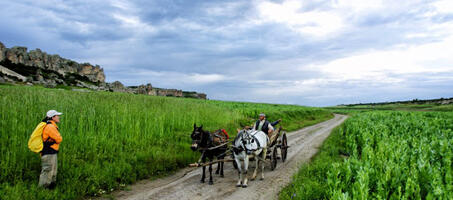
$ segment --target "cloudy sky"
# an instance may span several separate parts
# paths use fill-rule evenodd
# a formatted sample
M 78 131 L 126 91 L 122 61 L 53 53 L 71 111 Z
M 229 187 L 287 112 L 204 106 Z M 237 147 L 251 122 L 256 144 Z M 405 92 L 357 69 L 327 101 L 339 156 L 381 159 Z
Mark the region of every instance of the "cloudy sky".
M 306 0 L 302 1 L 236 0 L 207 1 L 185 0 L 138 0 L 134 1 L 112 0 L 73 0 L 69 1 L 57 0 L 0 0 L 0 39 L 7 47 L 26 46 L 30 49 L 40 48 L 44 51 L 77 61 L 101 65 L 104 69 L 109 82 L 118 80 L 127 85 L 150 83 L 157 87 L 191 90 L 207 93 L 210 99 L 296 104 L 314 106 L 322 106 L 352 103 L 453 97 L 453 0 L 428 1 L 424 0 Z

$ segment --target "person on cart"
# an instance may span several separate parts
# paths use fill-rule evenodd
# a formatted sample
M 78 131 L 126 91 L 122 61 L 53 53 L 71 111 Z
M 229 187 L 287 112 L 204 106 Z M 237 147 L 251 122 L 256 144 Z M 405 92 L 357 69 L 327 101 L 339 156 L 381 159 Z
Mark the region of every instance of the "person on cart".
M 262 131 L 268 135 L 270 142 L 269 144 L 272 144 L 275 140 L 277 136 L 277 133 L 274 133 L 274 127 L 272 127 L 276 125 L 281 121 L 280 119 L 276 121 L 271 123 L 266 119 L 266 115 L 264 113 L 260 113 L 262 114 L 259 114 L 259 118 L 253 126 L 252 130 L 255 131 Z

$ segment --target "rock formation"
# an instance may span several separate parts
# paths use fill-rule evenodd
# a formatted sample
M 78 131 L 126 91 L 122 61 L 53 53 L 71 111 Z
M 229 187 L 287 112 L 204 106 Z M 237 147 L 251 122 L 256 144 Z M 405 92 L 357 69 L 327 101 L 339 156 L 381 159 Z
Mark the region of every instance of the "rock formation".
M 151 84 L 146 84 L 148 85 L 141 85 L 136 88 L 131 87 L 129 88 L 133 88 L 135 91 L 135 93 L 140 94 L 150 95 L 153 96 L 157 96 L 157 91 L 154 89 L 153 88 Z
M 103 70 L 99 65 L 94 66 L 88 63 L 84 63 L 80 64 L 74 61 L 68 59 L 62 58 L 58 55 L 50 55 L 46 53 L 41 51 L 40 49 L 32 50 L 28 52 L 26 47 L 13 47 L 9 49 L 7 48 L 0 42 L 0 63 L 5 67 L 9 68 L 9 65 L 15 65 L 26 66 L 29 68 L 34 68 L 37 72 L 40 68 L 42 72 L 43 71 L 49 71 L 56 72 L 63 77 L 69 74 L 76 74 L 85 77 L 89 81 L 95 83 L 101 83 L 105 82 L 105 75 Z M 25 76 L 31 76 L 35 74 L 21 74 Z
M 58 85 L 75 86 L 94 90 L 131 93 L 158 96 L 188 97 L 193 98 L 206 99 L 206 94 L 201 94 L 194 92 L 185 92 L 181 90 L 173 89 L 169 89 L 153 88 L 151 84 L 137 86 L 125 87 L 121 82 L 117 81 L 110 83 L 105 83 L 105 75 L 103 69 L 98 65 L 94 66 L 88 63 L 78 63 L 74 61 L 60 57 L 59 55 L 50 55 L 44 52 L 39 49 L 28 51 L 26 47 L 18 47 L 6 48 L 0 41 L 0 83 L 5 82 L 13 83 L 20 82 L 31 84 L 37 84 L 52 88 Z

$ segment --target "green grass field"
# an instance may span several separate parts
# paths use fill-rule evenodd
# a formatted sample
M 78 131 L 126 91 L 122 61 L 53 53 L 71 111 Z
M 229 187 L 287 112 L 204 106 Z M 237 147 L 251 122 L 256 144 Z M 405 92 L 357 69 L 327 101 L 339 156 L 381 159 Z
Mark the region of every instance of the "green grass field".
M 298 173 L 293 178 L 293 182 L 280 192 L 280 199 L 453 199 L 453 112 L 418 112 L 396 111 L 373 111 L 372 112 L 354 113 L 341 127 L 337 128 L 325 142 L 320 152 L 311 163 L 303 165 Z
M 98 92 L 77 92 L 61 89 L 50 89 L 35 87 L 0 85 L 0 199 L 78 199 L 88 196 L 99 195 L 117 189 L 141 179 L 163 176 L 198 160 L 199 154 L 190 150 L 190 135 L 194 123 L 201 124 L 208 130 L 224 128 L 234 137 L 236 129 L 243 125 L 250 125 L 261 111 L 267 113 L 269 120 L 283 119 L 282 125 L 289 131 L 332 118 L 331 112 L 324 109 L 289 105 L 261 104 L 213 101 L 149 96 L 120 93 Z M 43 118 L 46 110 L 54 109 L 63 112 L 60 128 L 63 140 L 60 147 L 57 185 L 56 189 L 48 191 L 37 187 L 41 165 L 39 155 L 30 152 L 27 147 L 28 138 L 35 127 Z

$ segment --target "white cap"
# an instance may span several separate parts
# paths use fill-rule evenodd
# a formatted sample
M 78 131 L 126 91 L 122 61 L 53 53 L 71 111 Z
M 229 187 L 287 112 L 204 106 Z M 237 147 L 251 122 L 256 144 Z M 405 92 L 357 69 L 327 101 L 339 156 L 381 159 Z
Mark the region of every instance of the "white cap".
M 265 117 L 265 115 L 266 114 L 262 113 L 258 115 L 261 116 Z
M 62 115 L 63 113 L 58 112 L 55 110 L 49 110 L 46 115 L 46 116 L 50 118 L 58 115 Z

